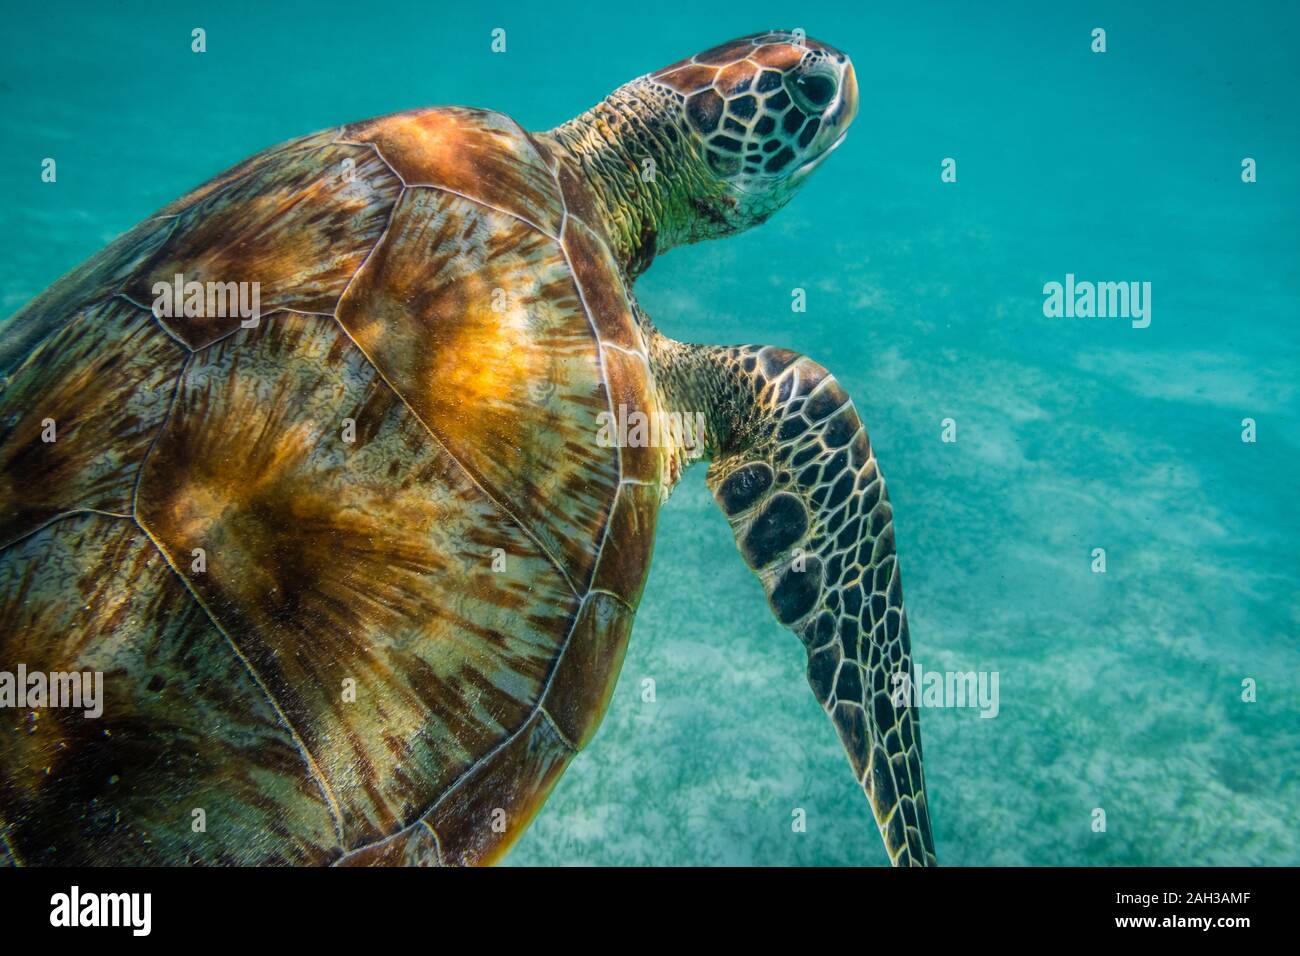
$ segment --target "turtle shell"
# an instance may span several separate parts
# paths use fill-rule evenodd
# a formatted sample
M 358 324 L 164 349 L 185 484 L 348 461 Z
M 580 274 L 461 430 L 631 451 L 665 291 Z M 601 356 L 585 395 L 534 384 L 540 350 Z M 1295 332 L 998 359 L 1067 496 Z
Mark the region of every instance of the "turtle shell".
M 665 463 L 655 449 L 607 447 L 597 440 L 602 413 L 655 409 L 643 338 L 590 196 L 567 159 L 499 113 L 443 107 L 403 113 L 305 137 L 257 155 L 162 210 L 45 292 L 0 332 L 0 630 L 0 671 L 103 673 L 102 717 L 36 700 L 0 709 L 0 858 L 19 863 L 470 863 L 494 860 L 526 826 L 573 753 L 591 737 L 612 691 L 646 574 Z M 186 316 L 155 307 L 158 289 L 177 281 L 251 284 L 261 298 L 257 318 L 206 300 Z

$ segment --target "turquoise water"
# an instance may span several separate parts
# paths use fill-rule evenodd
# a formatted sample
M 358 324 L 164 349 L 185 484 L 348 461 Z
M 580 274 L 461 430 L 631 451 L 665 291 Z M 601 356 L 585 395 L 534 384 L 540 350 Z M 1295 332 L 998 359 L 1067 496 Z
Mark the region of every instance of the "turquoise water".
M 891 486 L 916 659 L 931 671 L 998 671 L 1001 712 L 990 720 L 967 708 L 923 713 L 930 798 L 940 861 L 949 864 L 1300 864 L 1300 555 L 1297 276 L 1299 21 L 1292 4 L 715 4 L 630 4 L 502 3 L 478 13 L 425 4 L 272 4 L 205 4 L 45 4 L 7 11 L 0 47 L 0 312 L 6 316 L 120 232 L 217 171 L 272 143 L 351 119 L 437 102 L 490 106 L 545 129 L 586 108 L 624 80 L 739 34 L 797 25 L 853 56 L 862 92 L 861 114 L 846 143 L 784 212 L 747 235 L 666 254 L 637 285 L 640 300 L 666 333 L 685 340 L 782 344 L 821 359 L 854 395 Z M 805 685 L 802 648 L 771 617 L 696 469 L 664 509 L 653 568 L 622 677 L 602 728 L 508 860 L 513 863 L 883 864 L 885 855 L 831 728 Z M 1089 280 L 1152 282 L 1152 323 L 1043 316 L 1042 285 L 1070 274 Z M 207 29 L 208 53 L 189 53 L 190 29 Z M 40 183 L 40 161 L 57 158 L 58 183 Z M 488 51 L 492 28 L 507 29 L 507 53 Z M 1107 53 L 1089 52 L 1092 28 L 1107 29 Z M 807 313 L 790 312 L 791 289 L 807 289 Z M 1258 183 L 1240 181 L 1245 156 L 1258 160 Z M 957 183 L 939 181 L 944 157 L 957 159 Z M 1245 417 L 1257 420 L 1258 441 L 1240 441 Z M 1107 573 L 1090 571 L 1096 547 L 1106 548 Z M 807 811 L 807 832 L 791 832 L 793 809 Z M 944 418 L 956 421 L 957 442 L 940 440 Z M 1258 683 L 1255 703 L 1240 700 L 1246 678 Z M 642 702 L 643 679 L 656 681 L 656 702 Z M 1106 832 L 1093 832 L 1094 808 L 1106 811 Z

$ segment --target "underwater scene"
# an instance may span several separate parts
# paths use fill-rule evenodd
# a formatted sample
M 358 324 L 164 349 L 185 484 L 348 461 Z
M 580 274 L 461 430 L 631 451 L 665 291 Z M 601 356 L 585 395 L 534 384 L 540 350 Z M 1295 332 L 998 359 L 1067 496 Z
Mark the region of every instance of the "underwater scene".
M 1284 2 L 743 3 L 343 3 L 188 2 L 161 6 L 127 3 L 48 3 L 8 10 L 0 47 L 0 192 L 0 327 L 63 275 L 180 196 L 265 148 L 309 133 L 420 106 L 461 105 L 500 111 L 529 131 L 548 131 L 583 113 L 624 83 L 738 37 L 790 30 L 852 58 L 858 115 L 787 203 L 733 235 L 703 233 L 643 262 L 635 302 L 663 335 L 687 344 L 780 346 L 822 364 L 851 398 L 887 484 L 906 605 L 935 856 L 942 866 L 1300 865 L 1300 263 L 1298 7 Z M 763 581 L 747 565 L 700 464 L 690 467 L 658 512 L 650 570 L 604 718 L 501 861 L 504 865 L 887 866 L 891 856 L 822 701 L 809 690 L 809 652 L 773 615 Z M 848 75 L 838 63 L 833 96 L 847 99 Z M 539 514 L 566 506 L 534 495 Z

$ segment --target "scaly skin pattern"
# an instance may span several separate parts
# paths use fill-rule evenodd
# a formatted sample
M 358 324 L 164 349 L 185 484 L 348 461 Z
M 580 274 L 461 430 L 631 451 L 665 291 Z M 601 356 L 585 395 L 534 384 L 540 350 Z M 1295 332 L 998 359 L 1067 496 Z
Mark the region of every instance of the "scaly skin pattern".
M 616 255 L 632 278 L 647 269 L 655 255 L 675 245 L 710 237 L 710 231 L 723 232 L 724 213 L 720 209 L 730 203 L 723 185 L 709 173 L 671 89 L 641 78 L 620 88 L 594 108 L 546 135 L 559 153 L 575 158 L 585 181 L 593 185 L 593 194 Z
M 810 39 L 795 44 L 787 33 L 768 33 L 733 41 L 630 82 L 585 113 L 539 138 L 574 160 L 588 183 L 609 234 L 612 250 L 631 279 L 645 270 L 656 254 L 682 244 L 728 235 L 761 223 L 789 201 L 809 173 L 832 151 L 857 112 L 857 93 L 851 65 L 844 54 Z
M 720 347 L 684 345 L 650 331 L 650 353 L 663 406 L 678 409 L 708 409 L 706 452 L 711 461 L 706 481 L 731 525 L 744 560 L 760 578 L 776 618 L 799 636 L 808 653 L 808 683 L 838 732 L 855 775 L 865 791 L 893 864 L 932 866 L 936 861 L 925 790 L 918 714 L 898 688 L 910 686 L 911 654 L 889 499 L 867 433 L 847 393 L 820 364 L 788 350 L 754 346 Z

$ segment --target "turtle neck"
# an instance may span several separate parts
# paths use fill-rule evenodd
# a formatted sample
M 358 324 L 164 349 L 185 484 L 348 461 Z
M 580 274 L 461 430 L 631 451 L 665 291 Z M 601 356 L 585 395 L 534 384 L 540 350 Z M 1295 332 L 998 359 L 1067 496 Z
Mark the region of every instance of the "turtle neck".
M 591 109 L 544 135 L 579 166 L 603 215 L 616 256 L 630 278 L 641 274 L 656 255 L 672 247 L 731 232 L 722 209 L 732 203 L 723 184 L 709 172 L 671 92 L 643 77 L 621 87 Z

